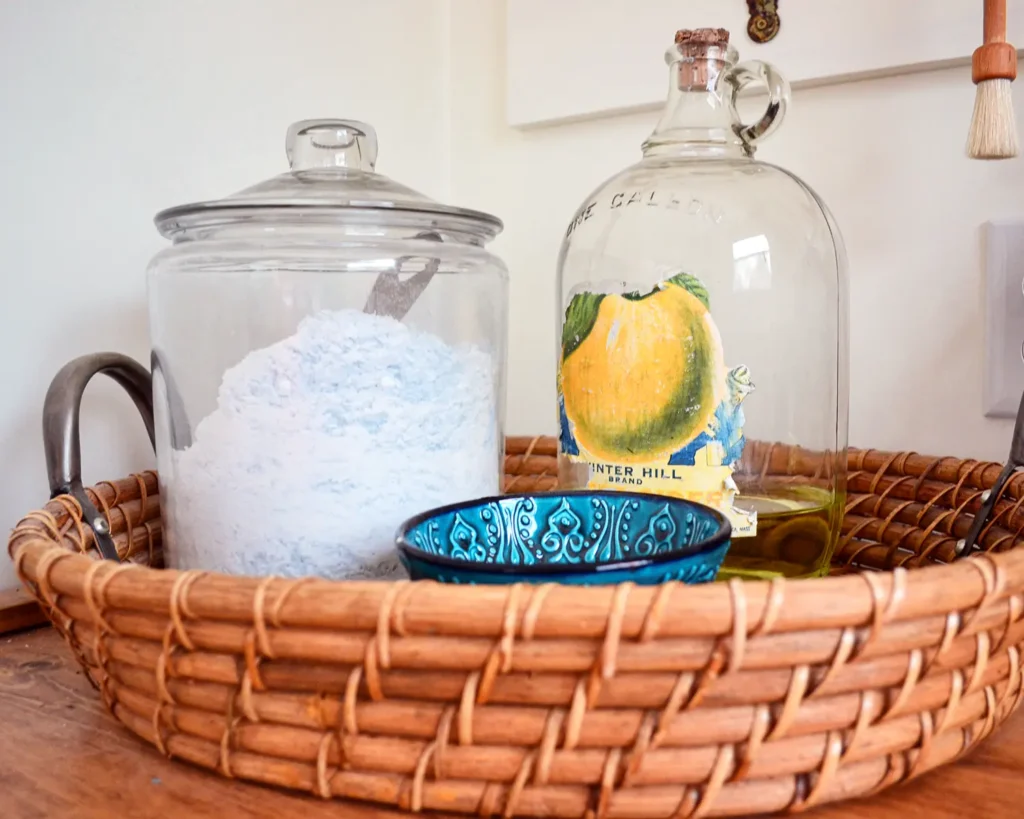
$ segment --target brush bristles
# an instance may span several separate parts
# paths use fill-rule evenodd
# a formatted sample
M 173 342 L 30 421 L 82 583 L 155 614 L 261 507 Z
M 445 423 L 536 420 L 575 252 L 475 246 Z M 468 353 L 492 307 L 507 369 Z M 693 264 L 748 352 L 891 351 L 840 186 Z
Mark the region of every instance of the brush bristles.
M 1012 100 L 1011 81 L 1007 79 L 991 79 L 978 82 L 974 109 L 969 136 L 967 149 L 969 157 L 979 159 L 999 159 L 1018 156 L 1018 140 Z

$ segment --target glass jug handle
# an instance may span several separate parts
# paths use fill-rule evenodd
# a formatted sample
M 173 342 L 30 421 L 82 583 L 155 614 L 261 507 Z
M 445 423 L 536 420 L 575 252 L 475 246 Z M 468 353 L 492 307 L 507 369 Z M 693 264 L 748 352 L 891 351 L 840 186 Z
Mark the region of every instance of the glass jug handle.
M 728 83 L 731 92 L 728 101 L 737 133 L 746 146 L 752 146 L 775 130 L 783 119 L 790 99 L 790 85 L 783 75 L 771 64 L 756 59 L 737 64 L 725 72 L 724 80 Z M 737 99 L 742 90 L 752 83 L 760 83 L 767 88 L 769 100 L 765 112 L 757 122 L 748 125 L 741 122 L 736 106 Z

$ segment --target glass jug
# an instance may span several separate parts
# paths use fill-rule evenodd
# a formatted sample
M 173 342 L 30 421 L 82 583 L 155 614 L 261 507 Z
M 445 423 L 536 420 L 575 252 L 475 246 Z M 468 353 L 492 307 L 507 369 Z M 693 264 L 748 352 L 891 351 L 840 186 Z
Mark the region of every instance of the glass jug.
M 668 102 L 637 163 L 617 174 L 584 200 L 566 229 L 558 263 L 558 403 L 560 434 L 560 483 L 567 488 L 616 488 L 687 497 L 723 510 L 733 523 L 733 543 L 720 577 L 816 576 L 826 573 L 839 535 L 845 496 L 847 419 L 847 305 L 845 253 L 837 225 L 818 195 L 790 172 L 754 159 L 755 146 L 778 126 L 788 105 L 789 85 L 773 66 L 757 61 L 740 63 L 724 29 L 680 30 L 665 57 L 671 71 Z M 742 124 L 735 104 L 740 90 L 754 82 L 767 87 L 769 105 L 754 124 Z

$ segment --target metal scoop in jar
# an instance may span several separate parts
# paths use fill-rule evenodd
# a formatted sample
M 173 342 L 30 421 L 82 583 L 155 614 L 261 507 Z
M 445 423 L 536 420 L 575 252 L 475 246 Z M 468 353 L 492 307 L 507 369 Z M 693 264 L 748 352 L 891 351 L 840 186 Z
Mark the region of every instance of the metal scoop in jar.
M 410 310 L 440 266 L 440 259 L 432 258 L 423 269 L 403 281 L 399 277 L 402 266 L 416 256 L 405 256 L 398 260 L 395 271 L 391 271 L 380 274 L 376 280 L 362 312 L 376 315 L 389 316 L 400 321 Z M 418 234 L 415 238 L 441 242 L 441 236 L 432 230 Z
M 405 256 L 396 261 L 396 270 L 379 274 L 363 309 L 365 313 L 389 317 L 402 321 L 440 267 L 440 260 L 432 257 L 423 269 L 405 279 L 400 279 L 401 268 L 416 256 Z M 180 450 L 189 447 L 192 442 L 191 430 L 183 400 L 169 369 L 164 362 L 162 354 L 154 348 L 151 354 L 151 367 L 154 375 L 159 374 L 165 388 L 169 415 L 172 448 Z M 418 234 L 415 238 L 441 242 L 441 236 L 432 230 Z

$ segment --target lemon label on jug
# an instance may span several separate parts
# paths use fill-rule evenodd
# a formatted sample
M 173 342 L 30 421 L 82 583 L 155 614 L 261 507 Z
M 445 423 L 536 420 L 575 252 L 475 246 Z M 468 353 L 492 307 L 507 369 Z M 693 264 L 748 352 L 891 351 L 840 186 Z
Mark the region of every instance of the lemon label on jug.
M 711 314 L 707 290 L 697 277 L 681 272 L 658 283 L 649 293 L 576 291 L 569 300 L 563 325 L 559 373 L 560 435 L 562 452 L 572 460 L 589 466 L 588 488 L 646 491 L 690 499 L 718 509 L 731 520 L 735 537 L 756 534 L 756 513 L 736 508 L 737 487 L 731 476 L 744 447 L 742 401 L 753 389 L 747 367 L 725 367 L 722 341 Z

